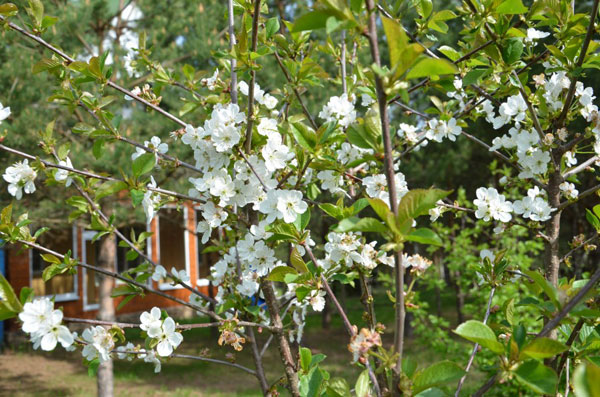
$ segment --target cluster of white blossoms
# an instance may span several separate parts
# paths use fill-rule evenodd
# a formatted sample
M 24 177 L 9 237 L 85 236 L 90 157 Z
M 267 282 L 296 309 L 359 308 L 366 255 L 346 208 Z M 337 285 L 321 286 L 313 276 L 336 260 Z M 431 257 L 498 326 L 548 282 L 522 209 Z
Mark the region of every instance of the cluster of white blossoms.
M 140 328 L 144 331 L 146 331 L 148 337 L 156 341 L 156 351 L 160 357 L 165 357 L 170 356 L 183 340 L 183 337 L 179 331 L 177 333 L 175 321 L 170 317 L 166 317 L 163 321 L 161 310 L 157 307 L 153 307 L 150 312 L 143 312 L 140 316 Z
M 437 142 L 442 142 L 443 139 L 448 139 L 451 141 L 455 141 L 457 136 L 461 135 L 462 129 L 458 124 L 455 118 L 451 118 L 450 120 L 446 121 L 445 120 L 433 119 L 428 121 L 427 126 L 425 133 L 425 137 L 429 140 Z
M 473 202 L 477 207 L 475 214 L 478 219 L 483 219 L 486 221 L 493 219 L 502 222 L 509 222 L 512 218 L 511 212 L 524 216 L 523 218 L 538 222 L 543 222 L 549 220 L 552 212 L 556 210 L 551 208 L 544 196 L 545 192 L 541 191 L 537 186 L 528 190 L 527 195 L 522 200 L 517 200 L 513 203 L 506 200 L 504 195 L 498 193 L 495 188 L 488 188 L 482 187 L 477 189 L 476 193 L 477 197 Z
M 90 328 L 86 328 L 82 334 L 83 342 L 85 344 L 82 351 L 82 354 L 89 362 L 97 358 L 101 362 L 110 361 L 111 353 L 115 345 L 113 337 L 109 331 L 102 326 L 98 325 Z
M 266 93 L 261 89 L 259 85 L 255 83 L 254 88 L 254 97 L 255 101 L 264 106 L 268 109 L 274 109 L 278 102 L 276 98 L 270 94 Z M 241 81 L 238 86 L 238 88 L 242 94 L 248 96 L 249 92 L 249 85 L 245 81 Z
M 161 142 L 161 138 L 155 136 L 150 139 L 150 141 L 144 141 L 144 146 L 150 150 L 155 153 L 156 161 L 158 159 L 159 154 L 163 154 L 167 153 L 168 149 L 168 144 Z M 148 152 L 145 148 L 136 147 L 136 151 L 131 156 L 132 160 L 134 160 L 140 156 Z
M 200 83 L 205 86 L 211 91 L 213 91 L 216 89 L 218 80 L 219 69 L 217 68 L 211 77 L 201 79 Z
M 461 78 L 454 78 L 453 85 L 456 91 L 451 91 L 447 93 L 447 96 L 454 99 L 458 101 L 458 111 L 461 112 L 466 108 L 467 94 L 462 88 L 463 82 Z
M 156 209 L 159 204 L 161 199 L 159 194 L 152 190 L 148 189 L 144 194 L 142 201 L 142 204 L 146 218 L 147 224 L 150 224 L 155 215 Z M 147 185 L 148 188 L 158 188 L 155 179 L 151 175 L 151 181 Z
M 282 137 L 277 128 L 277 121 L 269 118 L 262 118 L 257 128 L 258 133 L 267 137 L 267 143 L 262 147 L 261 151 L 267 170 L 271 172 L 285 168 L 288 162 L 294 157 L 294 153 L 287 146 L 283 144 Z
M 343 265 L 348 268 L 356 266 L 366 270 L 373 270 L 379 263 L 393 266 L 393 256 L 387 256 L 382 252 L 375 249 L 376 242 L 364 243 L 360 233 L 352 232 L 344 233 L 330 232 L 327 236 L 327 242 L 324 247 L 326 255 L 319 263 L 325 270 L 332 271 Z
M 23 161 L 15 163 L 7 168 L 3 176 L 4 180 L 9 183 L 8 188 L 8 192 L 18 200 L 22 199 L 23 191 L 28 194 L 33 194 L 36 190 L 34 182 L 37 176 L 37 172 L 30 166 L 28 160 L 24 159 Z
M 131 362 L 134 359 L 142 359 L 146 362 L 154 364 L 154 372 L 158 374 L 161 370 L 161 364 L 160 360 L 156 356 L 156 352 L 153 350 L 147 350 L 134 345 L 130 341 L 124 346 L 119 346 L 115 349 L 117 352 L 117 357 L 120 359 L 126 359 Z
M 403 252 L 402 265 L 405 268 L 410 268 L 411 272 L 420 274 L 425 272 L 431 265 L 432 261 L 418 254 L 410 255 L 410 256 Z
M 172 267 L 170 275 L 167 272 L 165 268 L 161 265 L 157 265 L 154 270 L 151 277 L 153 281 L 160 282 L 170 276 L 179 280 L 180 280 L 184 283 L 190 282 L 190 278 L 185 268 L 179 271 L 174 267 Z M 176 282 L 173 280 L 173 285 Z
M 333 121 L 337 122 L 340 126 L 345 128 L 355 122 L 357 115 L 353 102 L 350 101 L 347 94 L 343 94 L 340 96 L 334 96 L 330 98 L 328 102 L 319 113 L 319 117 L 327 121 L 328 122 Z
M 516 200 L 513 204 L 514 213 L 520 214 L 525 218 L 540 222 L 546 221 L 550 219 L 551 213 L 556 209 L 552 209 L 544 197 L 545 193 L 536 186 L 528 190 L 527 196 L 520 200 Z
M 54 303 L 48 298 L 40 298 L 30 302 L 25 303 L 23 310 L 19 315 L 19 319 L 23 322 L 22 328 L 25 333 L 29 334 L 35 349 L 39 347 L 45 351 L 53 351 L 59 342 L 65 349 L 69 349 L 73 345 L 75 335 L 71 333 L 67 327 L 62 324 L 63 315 L 62 311 L 54 308 Z
M 573 183 L 567 182 L 565 181 L 559 185 L 559 187 L 561 191 L 567 199 L 575 199 L 579 196 L 579 191 L 578 191 Z
M 512 218 L 511 213 L 513 210 L 511 201 L 506 201 L 505 196 L 501 194 L 494 188 L 479 187 L 476 192 L 477 199 L 475 199 L 473 203 L 477 208 L 475 214 L 478 219 L 483 219 L 487 221 L 494 219 L 501 222 L 509 222 Z
M 362 182 L 366 189 L 367 195 L 372 198 L 379 198 L 389 205 L 389 194 L 387 181 L 385 174 L 377 174 L 363 178 Z M 404 174 L 399 172 L 395 174 L 395 186 L 397 199 L 399 200 L 409 191 Z

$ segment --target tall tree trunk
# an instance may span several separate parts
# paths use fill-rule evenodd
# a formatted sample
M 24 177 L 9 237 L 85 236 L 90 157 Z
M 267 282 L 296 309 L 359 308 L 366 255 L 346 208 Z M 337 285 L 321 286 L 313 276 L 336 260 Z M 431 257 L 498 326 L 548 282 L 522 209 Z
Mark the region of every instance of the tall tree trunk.
M 546 224 L 546 237 L 544 258 L 545 274 L 546 279 L 554 286 L 558 286 L 560 260 L 559 253 L 559 239 L 561 211 L 556 211 L 552 213 L 550 220 Z M 560 204 L 560 190 L 559 186 L 562 180 L 562 177 L 559 171 L 554 171 L 550 176 L 547 189 L 549 205 L 553 208 L 558 208 Z M 549 335 L 550 338 L 556 338 L 556 330 L 553 330 Z
M 98 293 L 99 299 L 99 308 L 97 316 L 99 320 L 108 321 L 115 321 L 115 309 L 113 300 L 111 297 L 111 293 L 114 281 L 111 277 L 99 275 L 100 284 Z M 98 266 L 103 269 L 114 272 L 116 267 L 115 259 L 116 257 L 116 239 L 114 234 L 111 234 L 101 240 L 98 261 Z M 100 364 L 97 376 L 97 385 L 98 397 L 113 397 L 114 391 L 113 362 L 110 360 Z

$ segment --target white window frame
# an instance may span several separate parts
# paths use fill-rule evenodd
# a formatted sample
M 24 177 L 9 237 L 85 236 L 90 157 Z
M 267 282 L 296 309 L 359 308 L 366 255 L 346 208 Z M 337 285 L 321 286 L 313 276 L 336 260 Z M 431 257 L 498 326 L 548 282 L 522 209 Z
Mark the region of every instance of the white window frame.
M 189 216 L 188 207 L 184 205 L 183 208 L 183 218 L 184 226 L 183 230 L 184 234 L 185 267 L 187 274 L 190 275 L 189 235 L 189 232 L 187 228 L 188 216 Z M 160 245 L 160 209 L 154 218 L 156 221 L 156 242 L 157 264 L 162 265 L 167 270 L 168 274 L 171 270 L 168 264 L 163 264 L 161 260 Z M 159 282 L 158 284 L 159 290 L 165 291 L 183 289 L 184 287 L 179 284 L 173 285 L 170 283 Z M 177 209 L 177 206 L 171 205 L 165 205 L 163 209 Z M 188 281 L 187 285 L 191 287 L 190 283 Z
M 82 279 L 83 301 L 83 310 L 86 311 L 98 310 L 100 305 L 98 304 L 100 303 L 90 304 L 87 303 L 87 285 L 86 281 L 87 269 L 83 267 L 82 272 Z M 88 230 L 82 230 L 82 247 L 81 258 L 82 262 L 87 263 L 86 240 L 92 240 L 97 232 Z
M 79 299 L 78 290 L 78 278 L 76 273 L 73 278 L 74 287 L 73 291 L 65 294 L 46 295 L 40 297 L 46 297 L 50 298 L 54 297 L 56 302 L 76 301 Z M 71 234 L 72 232 L 72 257 L 75 258 L 77 257 L 77 227 L 73 224 Z M 33 283 L 33 250 L 29 250 L 29 286 L 33 289 L 32 281 Z
M 198 245 L 199 237 L 197 230 L 198 218 L 198 212 L 201 211 L 200 207 L 194 207 L 194 219 L 195 231 L 194 235 L 196 243 L 196 258 L 195 256 L 197 274 L 198 276 L 196 282 L 196 287 L 201 287 L 210 286 L 210 280 L 207 278 L 199 278 L 200 270 L 200 263 L 199 258 L 200 254 L 200 246 Z M 210 275 L 210 270 L 209 273 Z

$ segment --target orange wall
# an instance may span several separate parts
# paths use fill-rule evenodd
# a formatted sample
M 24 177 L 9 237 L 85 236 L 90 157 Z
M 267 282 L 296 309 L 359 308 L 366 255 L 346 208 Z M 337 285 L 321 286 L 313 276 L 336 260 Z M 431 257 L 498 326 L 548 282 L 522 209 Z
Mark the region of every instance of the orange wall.
M 18 295 L 21 288 L 30 286 L 30 279 L 29 250 L 20 250 L 14 246 L 7 249 L 7 273 L 8 279 Z M 190 281 L 191 286 L 208 295 L 209 286 L 197 287 L 197 240 L 195 234 L 196 227 L 194 207 L 191 203 L 185 203 L 188 210 L 187 224 L 189 265 Z M 178 303 L 148 292 L 144 297 L 137 296 L 127 303 L 117 314 L 133 313 L 148 310 L 155 306 L 162 307 L 178 306 Z M 57 302 L 55 307 L 62 307 L 66 317 L 89 318 L 96 318 L 97 310 L 83 310 L 83 275 L 79 267 L 77 277 L 79 300 Z M 151 231 L 154 232 L 151 238 L 152 251 L 151 257 L 153 261 L 158 262 L 158 253 L 155 247 L 159 246 L 156 230 L 157 224 L 156 219 L 151 222 Z M 178 298 L 187 302 L 191 292 L 181 287 L 177 289 L 166 290 L 162 291 L 171 296 Z M 77 229 L 77 251 L 79 255 L 82 251 L 82 228 Z M 122 296 L 114 299 L 115 307 L 123 300 Z M 158 289 L 158 283 L 150 280 L 154 289 Z M 14 328 L 16 324 L 12 323 L 8 328 Z M 171 269 L 167 264 L 162 264 L 167 269 Z

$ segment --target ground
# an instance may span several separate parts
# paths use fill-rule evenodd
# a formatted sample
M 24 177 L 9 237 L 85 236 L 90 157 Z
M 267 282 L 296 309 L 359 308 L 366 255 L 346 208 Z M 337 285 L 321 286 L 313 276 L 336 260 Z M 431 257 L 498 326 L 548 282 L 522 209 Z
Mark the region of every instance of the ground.
M 163 364 L 161 374 L 154 374 L 152 365 L 141 361 L 132 362 L 115 360 L 115 396 L 167 396 L 172 397 L 195 396 L 259 396 L 260 392 L 255 378 L 237 369 L 204 362 L 181 359 L 175 359 Z M 68 353 L 61 349 L 51 354 L 33 351 L 28 343 L 5 350 L 0 356 L 0 396 L 93 396 L 96 392 L 95 377 L 90 377 L 82 361 L 80 352 Z M 339 319 L 334 315 L 330 330 L 323 330 L 320 325 L 320 316 L 314 314 L 309 319 L 303 343 L 312 348 L 313 352 L 328 355 L 323 367 L 333 376 L 345 377 L 352 386 L 361 370 L 351 364 L 351 355 L 347 349 L 348 339 Z M 210 329 L 195 329 L 184 333 L 184 343 L 176 352 L 197 355 L 208 348 L 214 358 L 222 358 L 234 350 L 228 347 L 219 347 L 210 336 Z M 265 355 L 265 370 L 270 383 L 283 374 L 282 367 L 274 342 Z M 420 367 L 434 361 L 436 356 L 440 359 L 439 354 L 408 340 L 408 355 L 418 359 Z M 380 315 L 379 320 L 389 326 L 390 331 L 384 337 L 384 344 L 389 345 L 391 335 L 392 305 L 380 295 L 377 310 Z M 347 303 L 352 323 L 360 323 L 362 312 L 358 298 L 349 298 Z M 250 354 L 245 351 L 235 356 L 238 363 L 253 367 Z M 139 335 L 133 330 L 128 330 L 128 339 L 135 342 Z M 260 345 L 265 342 L 266 335 L 260 335 Z M 473 373 L 473 378 L 482 378 Z

